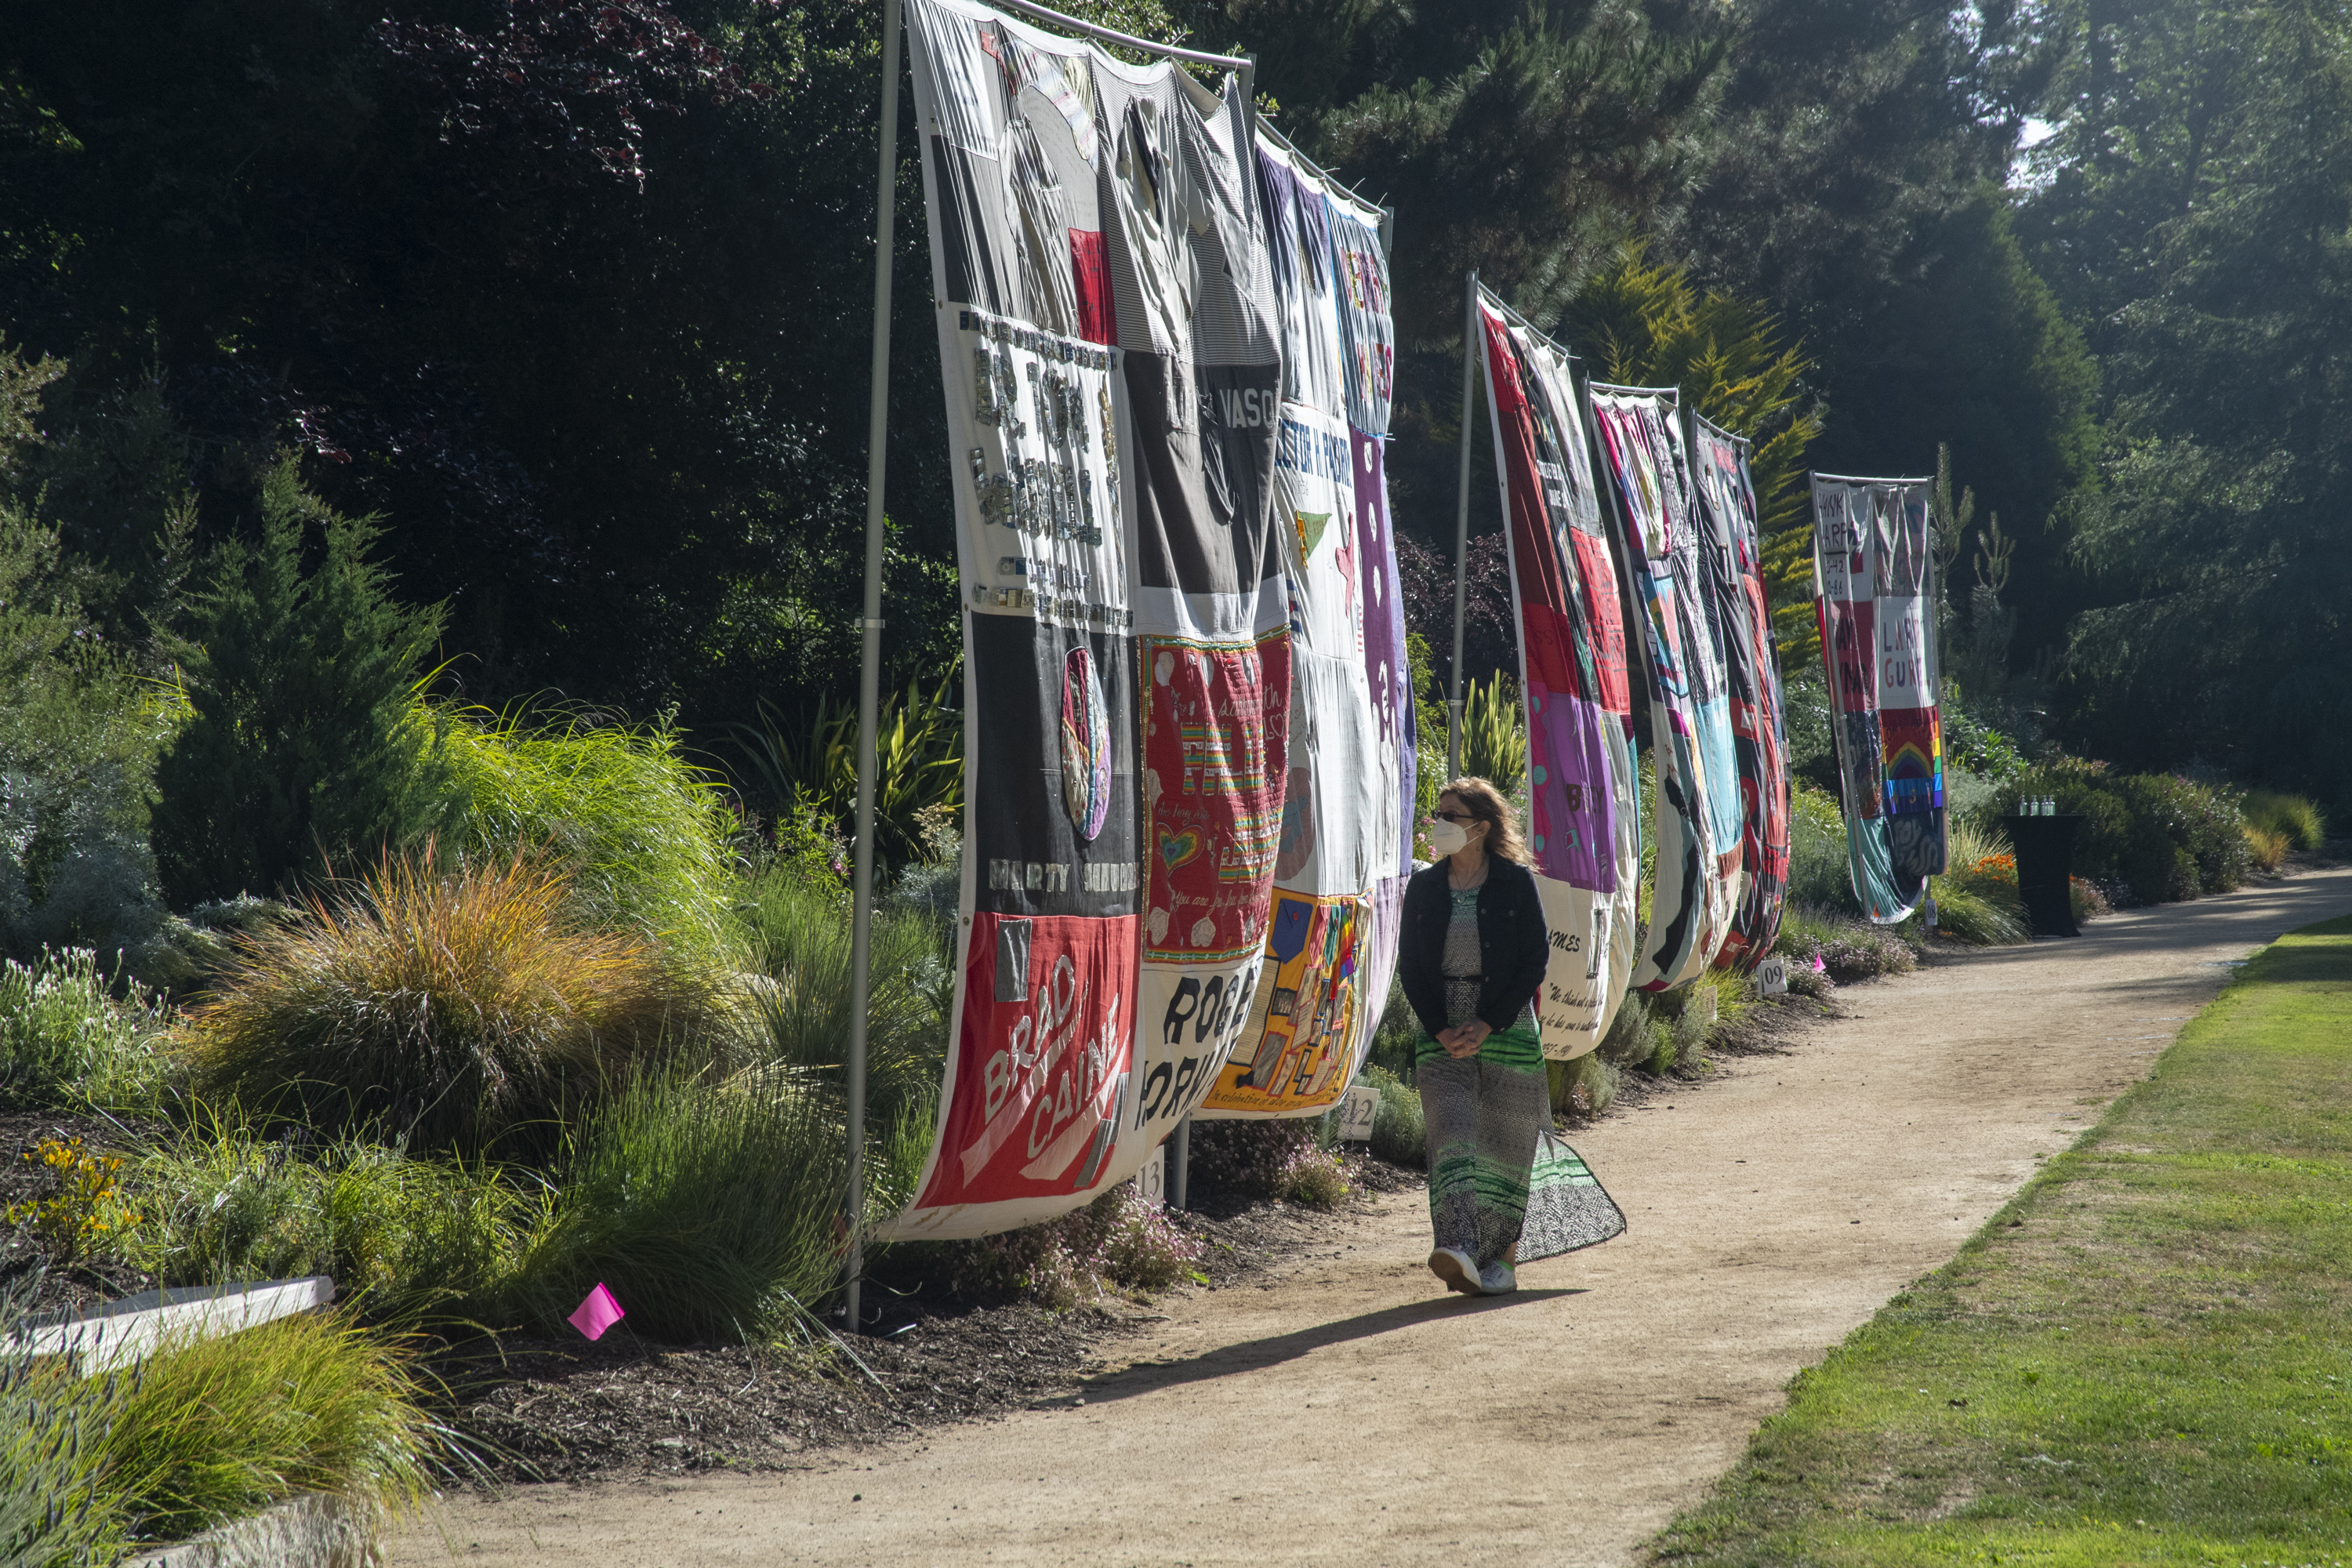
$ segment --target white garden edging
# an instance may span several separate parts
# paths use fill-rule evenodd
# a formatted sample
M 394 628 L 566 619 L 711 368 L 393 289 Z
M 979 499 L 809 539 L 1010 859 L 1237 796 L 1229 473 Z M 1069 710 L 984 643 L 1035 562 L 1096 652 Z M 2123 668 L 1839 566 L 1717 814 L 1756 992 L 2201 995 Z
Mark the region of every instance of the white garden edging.
M 166 1341 L 215 1337 L 331 1303 L 335 1291 L 331 1277 L 318 1276 L 299 1279 L 199 1287 L 167 1287 L 110 1301 L 88 1313 L 63 1320 L 36 1321 L 19 1332 L 33 1355 L 69 1355 L 79 1372 L 87 1376 L 139 1360 Z
M 337 1496 L 310 1492 L 256 1515 L 228 1522 L 181 1544 L 141 1550 L 123 1561 L 122 1568 L 367 1568 L 373 1555 L 373 1531 L 364 1511 Z

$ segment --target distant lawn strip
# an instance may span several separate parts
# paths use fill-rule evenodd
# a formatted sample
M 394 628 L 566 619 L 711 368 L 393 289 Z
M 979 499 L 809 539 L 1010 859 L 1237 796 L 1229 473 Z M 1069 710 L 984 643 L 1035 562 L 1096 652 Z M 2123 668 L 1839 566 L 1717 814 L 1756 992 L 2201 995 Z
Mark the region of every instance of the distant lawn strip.
M 2352 1564 L 2352 919 L 2305 928 L 2263 950 L 2160 1059 L 2158 1071 L 2023 1190 L 1948 1266 L 1895 1299 L 1819 1367 L 1797 1377 L 1788 1412 L 1766 1423 L 1715 1498 L 1676 1521 L 1652 1547 L 1657 1561 L 1679 1564 Z

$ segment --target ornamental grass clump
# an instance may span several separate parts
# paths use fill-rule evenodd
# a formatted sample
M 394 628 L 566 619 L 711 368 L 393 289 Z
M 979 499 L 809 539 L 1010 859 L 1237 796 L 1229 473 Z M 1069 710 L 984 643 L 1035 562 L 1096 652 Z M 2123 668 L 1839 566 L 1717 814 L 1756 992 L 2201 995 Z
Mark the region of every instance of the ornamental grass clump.
M 35 1357 L 16 1333 L 37 1295 L 42 1275 L 36 1268 L 0 1289 L 0 1563 L 30 1565 L 110 1563 L 120 1559 L 127 1532 L 121 1497 L 106 1486 L 104 1433 L 129 1375 L 119 1372 L 83 1380 L 58 1356 Z
M 735 912 L 739 939 L 755 974 L 752 1005 L 747 1010 L 747 1048 L 767 1067 L 789 1072 L 822 1093 L 829 1104 L 846 1110 L 845 1047 L 850 1030 L 852 933 L 847 901 L 838 888 L 796 877 L 788 868 L 771 868 L 743 879 Z M 887 907 L 876 910 L 869 927 L 867 1038 L 868 1118 L 877 1125 L 896 1120 L 908 1106 L 930 1107 L 945 1066 L 946 1027 L 953 1000 L 950 938 L 944 926 L 920 909 Z
M 2031 940 L 2016 879 L 2015 855 L 2005 835 L 1993 828 L 1982 827 L 1956 812 L 1948 820 L 1947 871 L 1930 879 L 1939 929 L 1972 945 L 2012 945 Z
M 731 889 L 730 837 L 735 828 L 716 778 L 685 760 L 677 732 L 664 724 L 614 725 L 588 713 L 528 714 L 476 708 L 430 715 L 467 801 L 462 848 L 471 857 L 488 858 L 526 854 L 562 871 L 572 913 L 584 925 L 634 931 L 670 952 L 706 963 L 722 956 Z
M 360 884 L 308 899 L 295 919 L 241 941 L 235 962 L 187 1016 L 184 1039 L 204 1089 L 264 1115 L 339 1131 L 364 1129 L 417 1148 L 520 1157 L 556 1146 L 562 1120 L 612 1084 L 693 1051 L 713 1057 L 723 1013 L 712 993 L 640 934 L 576 927 L 562 871 L 525 855 L 436 872 L 425 856 L 389 860 Z
M 425 1497 L 436 1471 L 463 1455 L 425 1410 L 426 1388 L 409 1348 L 338 1312 L 291 1316 L 218 1338 L 181 1338 L 147 1357 L 123 1385 L 100 1442 L 108 1487 L 121 1495 L 137 1534 L 152 1540 L 178 1540 L 305 1492 L 325 1492 L 377 1514 L 404 1510 Z
M 2283 841 L 2285 851 L 2317 851 L 2326 838 L 2326 821 L 2316 805 L 2304 796 L 2261 790 L 2249 795 L 2241 806 L 2249 829 L 2275 837 Z
M 343 1300 L 362 1302 L 372 1315 L 403 1317 L 420 1312 L 467 1317 L 494 1315 L 523 1237 L 548 1204 L 544 1190 L 496 1163 L 415 1157 L 400 1150 L 342 1138 L 317 1147 L 264 1137 L 203 1106 L 188 1129 L 141 1159 L 132 1173 L 145 1215 L 130 1247 L 133 1260 L 170 1285 L 331 1275 Z
M 575 1134 L 559 1173 L 560 1195 L 524 1248 L 511 1291 L 512 1310 L 556 1333 L 590 1289 L 602 1281 L 624 1307 L 631 1331 L 655 1340 L 682 1343 L 780 1338 L 838 1279 L 844 1149 L 838 1122 L 790 1075 L 760 1070 L 719 1084 L 678 1072 L 640 1079 L 604 1103 Z

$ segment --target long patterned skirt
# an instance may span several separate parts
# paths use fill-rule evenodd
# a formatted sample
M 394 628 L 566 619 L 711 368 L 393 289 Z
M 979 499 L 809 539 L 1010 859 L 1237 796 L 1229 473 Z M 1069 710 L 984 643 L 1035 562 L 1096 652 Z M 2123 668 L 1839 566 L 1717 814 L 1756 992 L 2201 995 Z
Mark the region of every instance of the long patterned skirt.
M 1423 1061 L 1414 1071 L 1425 1119 L 1430 1203 L 1435 1247 L 1454 1248 L 1470 1256 L 1481 1268 L 1503 1258 L 1520 1238 L 1539 1127 L 1549 1121 L 1549 1080 L 1541 1068 L 1530 1071 L 1475 1057 L 1466 1058 L 1439 1058 Z

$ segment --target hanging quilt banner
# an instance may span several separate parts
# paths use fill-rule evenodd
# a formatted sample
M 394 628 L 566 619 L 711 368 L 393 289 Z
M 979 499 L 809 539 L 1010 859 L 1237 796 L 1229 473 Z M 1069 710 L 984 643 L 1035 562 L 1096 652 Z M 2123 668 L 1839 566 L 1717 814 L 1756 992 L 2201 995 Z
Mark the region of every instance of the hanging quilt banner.
M 1290 656 L 1287 765 L 1260 973 L 1238 1046 L 1198 1110 L 1202 1118 L 1307 1116 L 1326 1112 L 1344 1092 L 1376 1030 L 1392 967 L 1393 923 L 1406 831 L 1399 799 L 1411 797 L 1411 753 L 1397 745 L 1401 616 L 1379 439 L 1354 424 L 1356 413 L 1386 406 L 1386 379 L 1368 387 L 1363 368 L 1386 360 L 1349 352 L 1349 315 L 1377 318 L 1353 329 L 1358 339 L 1387 333 L 1385 263 L 1377 248 L 1378 218 L 1267 139 L 1255 148 L 1282 343 L 1283 376 L 1274 466 L 1274 531 L 1282 550 Z M 1370 258 L 1343 254 L 1342 237 L 1373 240 Z
M 1692 458 L 1703 521 L 1702 551 L 1720 618 L 1737 773 L 1742 805 L 1742 896 L 1716 961 L 1718 966 L 1744 973 L 1769 952 L 1777 938 L 1788 879 L 1790 794 L 1783 702 L 1761 566 L 1757 504 L 1749 466 L 1749 443 L 1694 416 Z
M 1672 390 L 1595 386 L 1590 387 L 1592 414 L 1621 526 L 1616 539 L 1643 609 L 1656 797 L 1654 816 L 1656 854 L 1647 938 L 1630 983 L 1636 988 L 1657 992 L 1688 983 L 1711 963 L 1732 923 L 1741 861 L 1741 815 L 1727 692 L 1702 579 L 1697 514 Z
M 938 1238 L 989 1234 L 1066 1213 L 1129 1175 L 1206 1089 L 1240 1031 L 1256 980 L 1282 798 L 1290 675 L 1279 556 L 1268 529 L 1279 361 L 1261 208 L 1247 156 L 1246 106 L 1167 63 L 1139 68 L 964 0 L 906 0 L 950 439 L 965 638 L 965 845 L 950 1042 L 935 1140 L 908 1206 L 882 1234 Z
M 1517 613 L 1528 768 L 1528 843 L 1550 941 L 1550 959 L 1537 1006 L 1545 1057 L 1568 1060 L 1592 1050 L 1607 1032 L 1634 967 L 1641 844 L 1638 779 L 1619 582 L 1609 547 L 1569 357 L 1546 337 L 1513 321 L 1481 292 L 1482 351 Z
M 1853 887 L 1868 918 L 1882 924 L 1906 920 L 1925 896 L 1927 878 L 1945 869 L 1944 773 L 1939 715 L 1935 698 L 1937 668 L 1926 479 L 1871 479 L 1813 475 L 1815 590 Z

